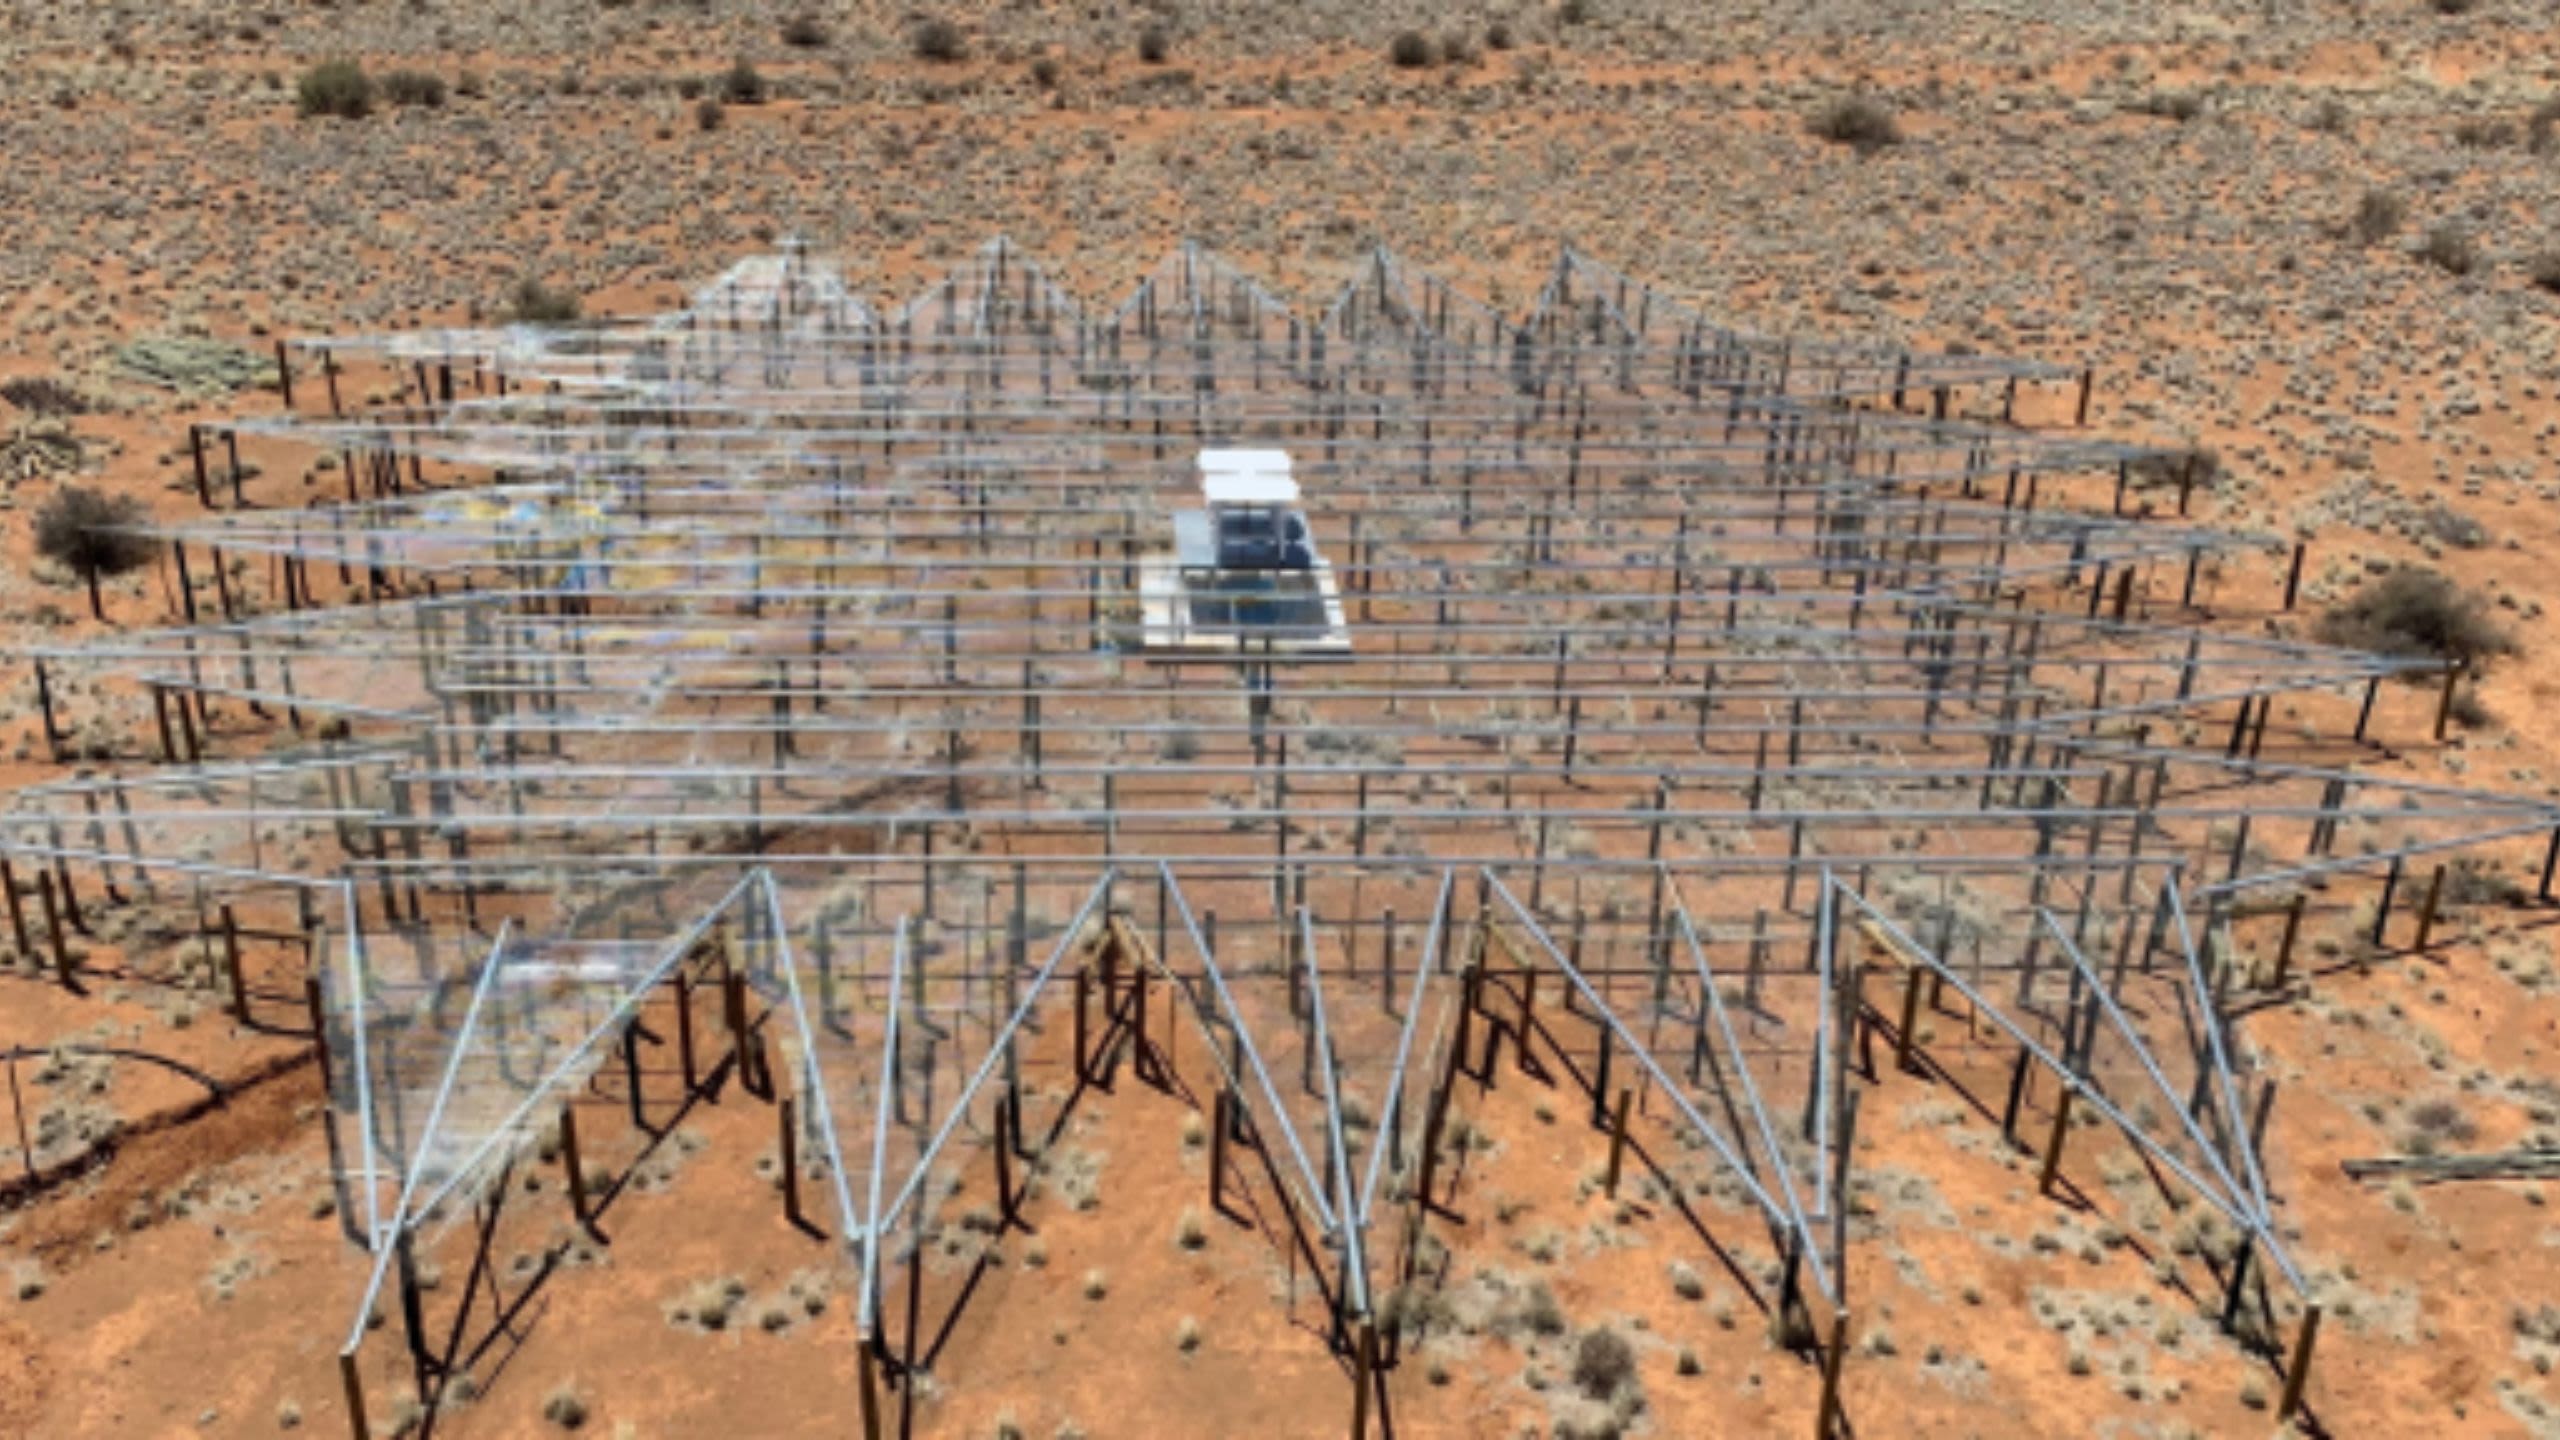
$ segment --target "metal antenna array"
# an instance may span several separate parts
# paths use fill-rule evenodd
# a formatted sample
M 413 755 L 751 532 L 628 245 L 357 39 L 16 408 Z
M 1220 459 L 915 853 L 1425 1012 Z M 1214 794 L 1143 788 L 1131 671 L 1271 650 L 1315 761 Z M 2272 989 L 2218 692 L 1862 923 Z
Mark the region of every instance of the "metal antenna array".
M 193 433 L 203 519 L 164 527 L 168 623 L 23 655 L 56 757 L 94 762 L 0 813 L 14 941 L 22 955 L 81 985 L 65 936 L 124 906 L 148 934 L 224 933 L 237 1007 L 272 1002 L 247 976 L 307 968 L 349 1237 L 372 1261 L 342 1361 L 359 1435 L 368 1319 L 394 1293 L 422 1394 L 444 1375 L 424 1327 L 414 1251 L 456 1220 L 494 1227 L 517 1166 L 561 1155 L 582 1226 L 621 1194 L 590 1194 L 580 1145 L 648 1155 L 696 1100 L 733 1082 L 776 1107 L 788 1210 L 855 1274 L 867 1435 L 910 1370 L 928 1256 L 991 1164 L 999 1230 L 1077 1096 L 1128 1066 L 1158 1084 L 1184 1069 L 1214 1103 L 1213 1202 L 1260 1157 L 1354 1381 L 1354 1434 L 1384 1401 L 1425 1225 L 1453 1200 L 1451 1106 L 1512 1058 L 1586 1090 L 1614 1192 L 1639 1120 L 1685 1137 L 1647 1182 L 1718 1197 L 1766 1238 L 1776 1310 L 1822 1360 L 1817 1434 L 1832 1434 L 1852 1311 L 1848 1192 L 1859 1090 L 1879 1036 L 1916 1067 L 1926 1015 L 2013 1059 L 1999 1126 L 2056 1182 L 2075 1108 L 2101 1118 L 2174 1196 L 2228 1222 L 2227 1318 L 2295 1316 L 2283 1411 L 2299 1408 L 2318 1316 L 2283 1237 L 2261 1147 L 2270 1084 L 2235 1022 L 2236 991 L 2281 989 L 2305 971 L 2313 933 L 2425 948 L 2455 863 L 2550 873 L 2550 806 L 2357 773 L 2408 678 L 2452 692 L 2450 671 L 2274 638 L 2301 569 L 2270 583 L 2258 541 L 2186 525 L 2190 484 L 2144 451 L 2015 423 L 2023 388 L 2087 417 L 2090 376 L 2035 363 L 1752 336 L 1568 248 L 1517 320 L 1380 247 L 1313 311 L 1186 243 L 1113 307 L 1087 307 L 1001 238 L 901 306 L 876 309 L 797 246 L 741 263 L 671 315 L 592 326 L 304 339 L 277 350 L 284 412 Z M 1321 562 L 1324 646 L 1241 605 L 1210 613 L 1159 583 L 1200 450 L 1287 450 Z M 570 1100 L 619 1084 L 629 1133 L 581 1136 Z M 306 488 L 240 461 L 241 444 L 318 463 Z

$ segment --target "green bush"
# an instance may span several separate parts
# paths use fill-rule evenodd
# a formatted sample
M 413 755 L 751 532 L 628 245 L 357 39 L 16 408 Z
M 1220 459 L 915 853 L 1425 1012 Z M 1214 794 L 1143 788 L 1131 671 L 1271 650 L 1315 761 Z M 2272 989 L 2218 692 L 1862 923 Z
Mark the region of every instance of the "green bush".
M 2419 565 L 2396 569 L 2327 612 L 2316 626 L 2318 637 L 2328 643 L 2394 657 L 2454 660 L 2478 670 L 2493 656 L 2513 652 L 2514 641 L 2487 613 L 2484 604 L 2441 572 Z
M 405 107 L 439 108 L 446 102 L 446 83 L 435 74 L 409 69 L 389 71 L 381 80 L 380 89 L 382 96 L 393 104 Z
M 2369 246 L 2379 243 L 2396 233 L 2406 218 L 2406 204 L 2395 193 L 2379 189 L 2370 189 L 2363 194 L 2349 226 L 2350 232 L 2359 243 Z
M 350 119 L 361 118 L 370 113 L 374 99 L 374 83 L 357 62 L 343 59 L 320 62 L 306 71 L 297 84 L 297 100 L 300 113 L 305 116 L 331 116 Z
M 37 513 L 34 540 L 37 552 L 81 577 L 87 585 L 93 616 L 104 621 L 100 579 L 125 574 L 148 563 L 157 551 L 157 542 L 139 530 L 149 519 L 141 502 L 131 495 L 110 495 L 82 486 L 66 486 L 56 491 Z
M 2458 226 L 2447 224 L 2437 226 L 2428 233 L 2418 251 L 2420 258 L 2454 276 L 2469 276 L 2479 265 L 2479 256 L 2476 244 L 2470 235 Z
M 1824 140 L 1853 147 L 1862 153 L 1871 153 L 1899 143 L 1902 138 L 1895 115 L 1880 102 L 1868 96 L 1850 96 L 1833 101 L 1816 112 L 1808 122 L 1811 133 Z
M 547 325 L 567 324 L 577 320 L 581 312 L 581 303 L 574 293 L 549 287 L 536 278 L 528 276 L 518 282 L 510 307 L 511 318 L 520 323 Z
M 1585 1395 L 1594 1400 L 1608 1400 L 1636 1378 L 1636 1356 L 1630 1343 L 1615 1331 L 1604 1326 L 1585 1333 L 1576 1348 L 1572 1378 Z
M 927 18 L 916 25 L 911 35 L 911 44 L 914 55 L 919 59 L 940 63 L 958 62 L 966 57 L 967 47 L 965 34 L 957 24 L 948 18 Z
M 735 62 L 719 83 L 719 95 L 726 103 L 736 105 L 760 105 L 767 99 L 767 88 L 761 76 L 749 62 L 742 58 Z

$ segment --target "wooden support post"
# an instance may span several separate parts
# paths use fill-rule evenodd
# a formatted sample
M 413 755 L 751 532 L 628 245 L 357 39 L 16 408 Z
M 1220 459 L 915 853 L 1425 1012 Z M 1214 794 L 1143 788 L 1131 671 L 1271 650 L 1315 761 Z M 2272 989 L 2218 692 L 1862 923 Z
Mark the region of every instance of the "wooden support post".
M 2073 1102 L 2076 1097 L 2076 1089 L 2066 1078 L 2060 1093 L 2040 1172 L 2039 1193 L 2050 1195 L 2060 1167 L 2070 1122 Z
M 882 1427 L 878 1365 L 879 1342 L 875 1333 L 865 1333 L 858 1338 L 859 1372 L 859 1411 L 863 1440 L 882 1440 Z M 876 1237 L 865 1243 L 878 1243 Z
M 1079 1083 L 1090 1083 L 1091 1071 L 1087 1057 L 1090 1030 L 1088 1014 L 1092 977 L 1089 969 L 1079 969 L 1076 974 L 1075 999 L 1073 1018 L 1073 1045 L 1075 1072 Z
M 1915 1037 L 1924 976 L 1928 973 L 1916 966 L 1909 969 L 1897 1033 L 1896 1062 L 1898 1067 L 1907 1072 L 1913 1068 Z
M 195 488 L 201 507 L 210 511 L 213 507 L 202 427 L 190 424 L 188 432 Z
M 2440 863 L 2434 869 L 2420 908 L 2412 949 L 2420 953 L 2427 949 L 2443 891 L 2448 868 Z
M 1231 1123 L 1230 1108 L 1233 1102 L 1223 1085 L 1213 1095 L 1213 1117 L 1209 1169 L 1209 1188 L 1213 1211 L 1224 1213 L 1223 1182 L 1226 1165 Z
M 591 1227 L 589 1207 L 572 1106 L 564 1104 L 560 1123 L 563 1164 L 574 1218 L 581 1227 Z
M 2284 1378 L 2284 1386 L 2277 1416 L 2279 1424 L 2290 1422 L 2300 1411 L 2322 1313 L 2319 1304 L 2311 1304 L 2305 1310 L 2290 1363 Z
M 2289 902 L 2273 975 L 2272 988 L 2281 989 L 2288 983 L 2291 958 L 2305 910 L 2307 896 L 2298 891 Z
M 243 967 L 238 925 L 233 907 L 225 902 L 220 909 L 224 940 L 226 974 L 231 990 L 231 1010 L 237 1020 L 245 1026 L 250 1020 L 248 997 Z
M 32 962 L 36 953 L 30 941 L 24 913 L 23 902 L 12 865 L 6 858 L 0 858 L 0 891 L 5 893 L 7 910 L 17 954 Z
M 371 1433 L 364 1392 L 356 1355 L 352 1350 L 340 1353 L 338 1360 L 342 1387 L 349 1414 L 350 1432 L 354 1440 L 371 1440 Z
M 65 989 L 77 990 L 63 925 L 60 904 L 57 899 L 51 871 L 38 870 L 39 896 L 48 932 L 58 979 Z
M 1007 1093 L 998 1095 L 995 1104 L 994 1156 L 1000 1225 L 1009 1226 L 1016 1219 L 1016 1195 L 1012 1172 L 1019 1126 L 1014 1095 Z
M 1632 1096 L 1631 1090 L 1621 1088 L 1618 1092 L 1611 1129 L 1611 1139 L 1606 1172 L 1605 1191 L 1613 1199 L 1617 1196 L 1627 1141 L 1628 1114 Z
M 1839 1394 L 1840 1371 L 1848 1347 L 1851 1318 L 1845 1308 L 1836 1313 L 1829 1345 L 1823 1357 L 1821 1389 L 1817 1415 L 1816 1440 L 1830 1440 L 1836 1429 L 1840 1409 Z
M 1355 1344 L 1354 1367 L 1355 1393 L 1351 1440 L 1366 1440 L 1369 1429 L 1369 1417 L 1377 1354 L 1377 1340 L 1374 1322 L 1364 1319 L 1359 1325 Z
M 795 1226 L 805 1226 L 799 1191 L 795 1096 L 782 1095 L 777 1106 L 781 1179 L 786 1219 Z

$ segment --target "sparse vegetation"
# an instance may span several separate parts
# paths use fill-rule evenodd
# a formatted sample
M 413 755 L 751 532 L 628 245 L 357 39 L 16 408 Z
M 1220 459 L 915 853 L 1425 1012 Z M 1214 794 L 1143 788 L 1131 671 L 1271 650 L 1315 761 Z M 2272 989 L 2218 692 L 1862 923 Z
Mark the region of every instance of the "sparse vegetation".
M 38 553 L 79 577 L 86 585 L 94 619 L 105 620 L 100 582 L 142 568 L 157 554 L 157 543 L 140 529 L 149 519 L 139 500 L 127 495 L 111 495 L 84 486 L 63 486 L 45 504 L 36 515 L 35 544 Z
M 2514 642 L 2488 615 L 2483 604 L 2441 572 L 2423 567 L 2403 566 L 2367 586 L 2323 616 L 2317 627 L 2318 638 L 2329 643 L 2391 656 L 2454 660 L 2479 669 L 2493 656 L 2511 652 Z
M 428 72 L 405 68 L 390 71 L 383 76 L 380 85 L 382 97 L 392 104 L 407 108 L 440 108 L 446 102 L 447 86 L 440 77 Z
M 1872 153 L 1900 143 L 1902 137 L 1897 118 L 1883 103 L 1869 96 L 1855 95 L 1833 100 L 1816 111 L 1808 123 L 1812 134 L 1831 143 L 1849 146 L 1863 154 Z
M 2430 230 L 2417 251 L 2421 259 L 2454 276 L 2468 276 L 2479 266 L 2479 255 L 2476 243 L 2467 231 L 2456 225 L 2444 224 Z
M 2560 248 L 2540 252 L 2526 263 L 2527 278 L 2534 287 L 2555 295 L 2560 295 Z
M 2534 156 L 2548 155 L 2560 150 L 2560 95 L 2555 95 L 2540 103 L 2529 116 L 2526 125 L 2526 149 Z
M 1603 1326 L 1584 1333 L 1576 1349 L 1572 1373 L 1575 1384 L 1591 1399 L 1607 1400 L 1635 1381 L 1636 1358 L 1631 1344 L 1613 1329 Z
M 780 37 L 784 44 L 795 48 L 812 49 L 823 48 L 830 43 L 832 36 L 825 24 L 816 16 L 804 13 L 787 20 L 780 29 Z
M 362 67 L 353 60 L 338 59 L 319 62 L 306 71 L 299 80 L 296 93 L 299 112 L 306 117 L 322 116 L 349 119 L 363 118 L 371 112 L 375 97 L 374 84 Z
M 2414 1155 L 2432 1155 L 2449 1145 L 2465 1145 L 2477 1138 L 2478 1126 L 2451 1100 L 2439 1098 L 2422 1102 L 2409 1110 L 2401 1143 L 2405 1152 Z
M 0 383 L 0 397 L 22 411 L 47 418 L 60 418 L 88 413 L 93 408 L 88 398 L 73 386 L 58 379 L 41 376 L 20 376 Z
M 1169 29 L 1160 24 L 1150 24 L 1141 30 L 1137 46 L 1139 57 L 1145 63 L 1152 65 L 1164 64 L 1171 55 L 1172 39 Z
M 912 53 L 919 59 L 936 63 L 956 63 L 967 57 L 967 36 L 956 22 L 944 17 L 930 17 L 917 23 L 910 35 Z
M 581 315 L 581 302 L 574 293 L 548 286 L 537 277 L 527 276 L 519 280 L 508 308 L 509 317 L 519 324 L 556 325 L 575 322 Z
M 546 1397 L 542 1413 L 545 1420 L 555 1427 L 565 1430 L 578 1430 L 586 1424 L 590 1413 L 589 1404 L 583 1395 L 574 1385 L 564 1383 Z
M 2383 189 L 2370 189 L 2363 194 L 2349 223 L 2349 232 L 2358 243 L 2370 247 L 2389 238 L 2399 230 L 2406 218 L 2406 204 L 2397 194 Z
M 1418 69 L 1430 66 L 1436 57 L 1431 39 L 1418 30 L 1408 29 L 1399 32 L 1391 39 L 1388 49 L 1388 57 L 1393 65 L 1399 68 Z
M 726 104 L 746 106 L 761 105 L 768 97 L 765 81 L 751 63 L 741 57 L 722 77 L 718 89 L 719 96 Z

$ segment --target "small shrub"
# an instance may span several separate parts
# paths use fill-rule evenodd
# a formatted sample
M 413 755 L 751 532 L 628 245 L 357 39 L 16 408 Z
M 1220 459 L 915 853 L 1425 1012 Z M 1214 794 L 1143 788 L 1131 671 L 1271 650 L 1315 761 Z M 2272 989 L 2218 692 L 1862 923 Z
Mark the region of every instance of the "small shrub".
M 2371 247 L 2398 232 L 2406 217 L 2406 203 L 2393 192 L 2372 188 L 2362 195 L 2349 225 L 2350 234 L 2361 244 Z
M 2449 1143 L 2456 1145 L 2467 1144 L 2477 1138 L 2478 1126 L 2451 1100 L 2435 1099 L 2416 1104 L 2408 1113 L 2406 1130 L 2402 1140 L 2403 1150 L 2412 1155 L 2433 1155 Z
M 749 62 L 741 57 L 719 81 L 719 94 L 726 103 L 734 105 L 756 105 L 764 103 L 768 96 L 766 85 L 759 73 Z
M 2490 541 L 2490 533 L 2482 522 L 2447 504 L 2436 502 L 2427 507 L 2419 517 L 2419 528 L 2428 536 L 2441 543 L 2459 549 L 2479 549 Z
M 1696 1270 L 1685 1262 L 1673 1261 L 1669 1271 L 1672 1286 L 1676 1294 L 1682 1299 L 1694 1302 L 1703 1299 L 1705 1292 L 1704 1282 Z
M 1186 1207 L 1178 1218 L 1176 1229 L 1176 1242 L 1181 1250 L 1195 1252 L 1205 1247 L 1208 1237 L 1204 1222 L 1196 1210 Z
M 2449 17 L 2460 17 L 2471 13 L 2477 8 L 2477 0 L 2432 0 L 2432 6 L 2437 14 Z
M 1589 22 L 1593 17 L 1593 7 L 1590 0 L 1563 0 L 1556 11 L 1559 23 L 1569 26 L 1578 26 Z
M 2455 660 L 2477 669 L 2495 655 L 2511 653 L 2514 642 L 2489 616 L 2479 598 L 2460 589 L 2448 576 L 2427 567 L 2399 567 L 2330 610 L 2317 624 L 2318 637 L 2328 643 L 2394 656 Z
M 2202 113 L 2204 106 L 2202 97 L 2192 92 L 2180 91 L 2157 92 L 2145 98 L 2140 107 L 2148 114 L 2182 123 L 2194 120 Z
M 1484 44 L 1487 49 L 1497 52 L 1504 52 L 1514 49 L 1516 38 L 1509 24 L 1505 21 L 1497 19 L 1487 25 L 1484 35 Z
M 303 73 L 297 85 L 298 111 L 304 116 L 328 116 L 351 119 L 362 118 L 371 112 L 374 99 L 374 84 L 356 61 L 342 59 L 319 62 Z
M 2343 135 L 2348 128 L 2351 120 L 2350 112 L 2342 102 L 2334 98 L 2326 98 L 2316 107 L 2309 122 L 2309 127 L 2316 132 L 2332 135 Z
M 2438 225 L 2428 233 L 2418 251 L 2419 257 L 2454 276 L 2467 276 L 2477 268 L 2479 261 L 2477 246 L 2469 234 L 2457 225 Z
M 1535 1280 L 1525 1288 L 1520 1298 L 1520 1318 L 1533 1333 L 1550 1336 L 1562 1334 L 1567 1326 L 1563 1311 L 1552 1290 L 1544 1280 Z
M 710 96 L 704 96 L 696 102 L 694 114 L 698 129 L 707 133 L 719 129 L 725 121 L 725 107 L 718 99 Z
M 1161 25 L 1149 25 L 1140 32 L 1138 43 L 1138 53 L 1142 61 L 1151 65 L 1164 63 L 1170 55 L 1172 41 L 1169 31 Z
M 2526 149 L 2532 154 L 2545 155 L 2560 151 L 2560 95 L 2555 95 L 2539 104 L 2528 118 L 2526 126 Z
M 1159 744 L 1160 757 L 1168 761 L 1186 763 L 1197 759 L 1201 752 L 1201 742 L 1196 732 L 1186 729 L 1176 729 L 1165 733 Z
M 2527 278 L 2532 285 L 2548 293 L 2560 296 L 2560 248 L 2540 253 L 2527 262 Z
M 1850 96 L 1834 100 L 1817 111 L 1808 122 L 1811 133 L 1829 142 L 1851 146 L 1864 155 L 1900 143 L 1901 137 L 1896 116 L 1880 102 L 1868 96 Z
M 81 486 L 66 486 L 56 491 L 36 515 L 35 544 L 38 553 L 78 575 L 87 585 L 93 617 L 105 620 L 99 582 L 145 566 L 157 552 L 157 542 L 139 530 L 149 520 L 141 501 L 129 495 L 112 495 Z
M 35 415 L 56 418 L 88 413 L 93 407 L 87 397 L 68 383 L 50 377 L 23 376 L 0 382 L 0 396 L 19 409 Z
M 1587 1396 L 1596 1400 L 1608 1400 L 1635 1380 L 1636 1358 L 1631 1344 L 1614 1330 L 1604 1326 L 1592 1330 L 1583 1335 L 1576 1349 L 1572 1373 L 1575 1384 Z
M 1180 1352 L 1187 1355 L 1196 1352 L 1202 1342 L 1203 1334 L 1199 1321 L 1195 1317 L 1184 1316 L 1178 1324 L 1176 1331 L 1176 1346 Z
M 1055 89 L 1061 77 L 1062 67 L 1054 56 L 1043 55 L 1035 58 L 1030 67 L 1030 74 L 1034 83 L 1044 89 Z
M 1388 49 L 1388 58 L 1396 68 L 1415 69 L 1427 67 L 1433 63 L 1435 52 L 1431 40 L 1420 31 L 1408 29 L 1397 33 L 1391 40 Z
M 918 22 L 911 35 L 911 47 L 916 58 L 935 63 L 952 63 L 965 59 L 967 51 L 966 36 L 958 24 L 946 18 L 934 17 Z
M 510 317 L 519 323 L 543 325 L 568 324 L 580 318 L 581 302 L 574 293 L 547 286 L 537 278 L 528 276 L 519 281 L 509 307 Z
M 831 36 L 826 26 L 815 16 L 804 14 L 790 19 L 781 27 L 780 37 L 784 44 L 796 48 L 813 49 L 822 48 L 830 43 Z
M 439 108 L 446 102 L 446 84 L 441 78 L 431 73 L 409 69 L 399 69 L 387 73 L 379 84 L 382 96 L 392 104 L 404 107 Z
M 542 1412 L 544 1419 L 556 1427 L 566 1430 L 578 1430 L 587 1422 L 590 1412 L 588 1402 L 573 1385 L 563 1384 L 546 1398 Z
M 1090 1301 L 1099 1301 L 1107 1295 L 1107 1277 L 1104 1271 L 1098 1268 L 1086 1271 L 1081 1286 L 1083 1297 Z

